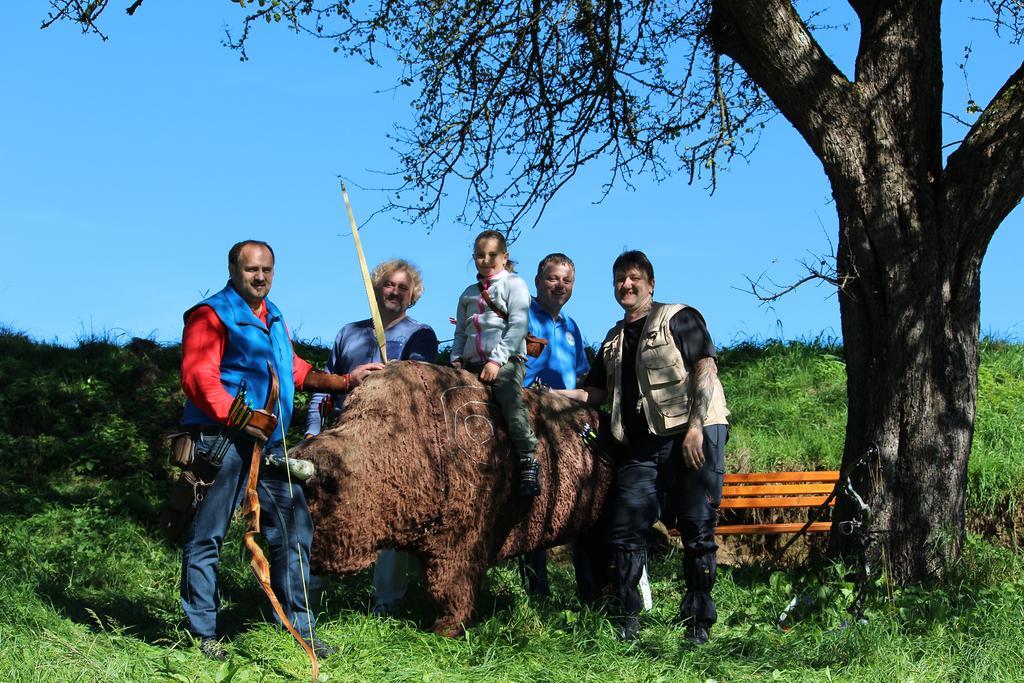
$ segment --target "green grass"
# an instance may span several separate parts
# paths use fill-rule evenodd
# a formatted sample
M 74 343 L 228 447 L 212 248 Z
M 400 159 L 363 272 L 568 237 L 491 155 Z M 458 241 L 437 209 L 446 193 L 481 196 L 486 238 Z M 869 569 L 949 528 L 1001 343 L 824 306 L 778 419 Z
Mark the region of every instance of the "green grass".
M 73 349 L 37 343 L 12 332 L 0 333 L 0 606 L 0 681 L 308 681 L 308 661 L 286 633 L 276 628 L 241 553 L 241 528 L 234 526 L 226 542 L 221 577 L 223 600 L 222 628 L 228 636 L 229 662 L 219 666 L 201 657 L 184 628 L 177 595 L 180 551 L 159 536 L 154 523 L 167 480 L 161 436 L 177 421 L 181 398 L 177 374 L 180 350 L 141 340 L 90 339 Z M 552 564 L 553 598 L 529 599 L 511 566 L 494 567 L 489 574 L 468 636 L 450 641 L 427 632 L 433 616 L 421 586 L 413 586 L 408 620 L 381 620 L 365 615 L 371 594 L 367 573 L 328 581 L 315 600 L 322 635 L 341 650 L 323 665 L 324 680 L 339 681 L 807 681 L 1012 681 L 1024 666 L 1024 556 L 1004 538 L 972 535 L 951 579 L 939 586 L 892 589 L 879 583 L 868 602 L 867 624 L 851 624 L 847 609 L 855 592 L 841 568 L 826 566 L 775 571 L 760 567 L 725 568 L 714 591 L 721 615 L 709 646 L 688 648 L 672 620 L 680 599 L 679 554 L 673 551 L 652 558 L 654 608 L 637 643 L 616 642 L 606 616 L 578 606 L 570 569 L 562 559 Z M 845 380 L 841 349 L 815 344 L 770 344 L 724 349 L 721 365 L 734 425 L 728 451 L 730 469 L 836 467 L 841 449 L 845 419 Z M 983 345 L 975 445 L 970 464 L 970 513 L 998 527 L 1024 496 L 1024 346 L 986 341 Z M 779 614 L 797 593 L 814 598 L 789 632 L 778 628 Z M 325 351 L 309 346 L 299 353 L 322 358 Z
M 1024 494 L 1024 348 L 1019 344 L 991 341 L 985 341 L 982 345 L 979 373 L 979 393 L 973 445 L 969 465 L 969 508 L 981 514 L 1016 514 Z
M 423 588 L 415 587 L 411 621 L 382 620 L 364 615 L 370 588 L 366 574 L 330 582 L 317 603 L 321 635 L 342 648 L 323 668 L 327 680 L 437 681 L 622 680 L 631 681 L 890 680 L 1015 680 L 1023 663 L 1018 646 L 1024 636 L 1024 562 L 1019 554 L 972 537 L 954 580 L 945 587 L 900 589 L 889 596 L 883 584 L 869 603 L 866 625 L 850 625 L 847 611 L 854 589 L 835 567 L 774 572 L 748 567 L 722 571 L 715 593 L 721 616 L 710 645 L 697 649 L 685 645 L 672 619 L 680 598 L 679 553 L 672 552 L 653 558 L 655 608 L 637 644 L 618 643 L 603 615 L 578 607 L 569 570 L 563 561 L 553 565 L 554 596 L 546 601 L 526 597 L 513 567 L 492 568 L 477 611 L 478 622 L 463 639 L 448 640 L 423 631 L 431 615 L 420 599 Z M 40 493 L 49 503 L 28 502 L 0 518 L 0 603 L 7 607 L 0 628 L 0 679 L 5 681 L 302 680 L 308 675 L 304 655 L 285 633 L 270 625 L 259 594 L 239 554 L 240 529 L 229 534 L 225 553 L 223 626 L 229 634 L 230 661 L 222 666 L 205 661 L 184 632 L 176 603 L 178 552 L 154 535 L 143 518 L 121 511 L 129 498 L 158 499 L 158 485 L 140 478 L 115 487 L 105 481 L 80 481 Z M 817 601 L 787 633 L 776 626 L 779 613 L 796 593 L 813 596 Z
M 797 342 L 786 344 L 771 342 L 762 346 L 746 344 L 722 350 L 720 358 L 721 377 L 730 409 L 730 441 L 727 449 L 728 469 L 744 471 L 830 469 L 838 468 L 842 453 L 846 416 L 846 378 L 841 349 Z
M 720 365 L 731 413 L 730 443 L 727 448 L 727 469 L 744 471 L 834 469 L 840 465 L 846 419 L 846 379 L 841 347 L 795 342 L 785 344 L 770 342 L 764 345 L 743 344 L 721 351 Z M 980 352 L 979 389 L 974 438 L 968 469 L 968 514 L 993 528 L 1020 516 L 1020 505 L 1024 497 L 1024 345 L 983 339 Z

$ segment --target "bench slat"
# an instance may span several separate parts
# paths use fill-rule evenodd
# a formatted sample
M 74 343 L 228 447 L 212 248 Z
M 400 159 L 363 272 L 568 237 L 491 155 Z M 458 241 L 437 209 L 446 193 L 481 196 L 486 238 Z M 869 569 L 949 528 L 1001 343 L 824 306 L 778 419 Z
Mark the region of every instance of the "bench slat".
M 753 485 L 745 486 L 723 486 L 722 497 L 735 497 L 786 494 L 815 494 L 819 493 L 830 494 L 835 486 L 830 483 L 804 483 L 798 484 Z
M 729 484 L 756 483 L 828 482 L 837 482 L 839 478 L 839 471 L 788 472 L 727 473 L 724 476 L 724 483 Z
M 797 508 L 802 507 L 811 508 L 821 506 L 828 496 L 810 496 L 804 497 L 791 496 L 787 497 L 737 498 L 722 499 L 718 508 L 725 509 Z M 834 506 L 835 500 L 829 501 L 829 507 Z
M 747 524 L 719 526 L 715 532 L 719 535 L 756 534 L 764 535 L 799 532 L 805 523 L 795 522 L 793 523 L 767 524 Z M 831 522 L 816 522 L 811 524 L 807 531 L 815 533 L 829 532 L 831 528 Z
M 729 473 L 724 475 L 723 498 L 719 507 L 723 509 L 815 508 L 824 505 L 839 479 L 839 470 L 828 471 Z M 726 524 L 718 527 L 716 533 L 720 535 L 770 535 L 800 532 L 805 526 L 805 522 Z M 812 533 L 826 533 L 831 531 L 832 522 L 820 521 L 808 525 L 806 531 Z M 671 529 L 670 534 L 678 536 L 678 530 Z M 833 499 L 829 504 L 835 504 Z

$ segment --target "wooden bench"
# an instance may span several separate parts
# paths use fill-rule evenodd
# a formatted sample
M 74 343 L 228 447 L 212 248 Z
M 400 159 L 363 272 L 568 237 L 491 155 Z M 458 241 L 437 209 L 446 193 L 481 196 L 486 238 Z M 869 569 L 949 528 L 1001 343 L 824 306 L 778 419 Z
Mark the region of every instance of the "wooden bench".
M 839 471 L 732 473 L 725 474 L 720 510 L 739 509 L 816 508 L 822 505 L 829 497 L 839 479 Z M 799 532 L 807 522 L 787 522 L 771 524 L 730 524 L 717 526 L 717 535 L 751 534 L 766 535 Z M 828 532 L 831 528 L 831 521 L 812 522 L 806 532 Z M 833 497 L 828 506 L 833 506 L 835 501 Z

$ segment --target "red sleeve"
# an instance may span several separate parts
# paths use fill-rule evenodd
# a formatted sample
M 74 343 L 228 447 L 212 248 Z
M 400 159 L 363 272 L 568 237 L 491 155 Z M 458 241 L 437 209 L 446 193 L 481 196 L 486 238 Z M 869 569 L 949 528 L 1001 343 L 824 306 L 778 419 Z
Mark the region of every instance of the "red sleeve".
M 293 347 L 293 382 L 296 389 L 300 388 L 304 382 L 307 375 L 313 366 L 296 355 Z M 286 334 L 291 342 L 291 334 L 286 324 L 285 326 Z M 266 323 L 266 314 L 264 309 L 261 319 Z
M 294 354 L 293 350 L 293 379 L 296 388 L 301 388 L 308 374 L 312 369 L 312 365 L 306 361 Z
M 220 366 L 227 337 L 226 329 L 210 306 L 200 306 L 190 315 L 183 332 L 182 347 L 181 386 L 187 397 L 206 414 L 216 420 L 226 423 L 233 399 L 220 381 Z

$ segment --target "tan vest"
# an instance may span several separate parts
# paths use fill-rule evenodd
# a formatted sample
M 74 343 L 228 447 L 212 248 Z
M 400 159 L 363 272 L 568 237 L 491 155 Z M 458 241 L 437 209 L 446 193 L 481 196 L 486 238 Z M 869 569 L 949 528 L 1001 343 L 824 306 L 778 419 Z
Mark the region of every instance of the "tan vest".
M 638 345 L 636 374 L 641 395 L 640 403 L 645 413 L 650 431 L 658 436 L 667 436 L 681 432 L 686 428 L 692 396 L 692 379 L 670 332 L 670 320 L 678 312 L 688 306 L 677 304 L 668 305 L 655 303 L 647 317 Z M 618 442 L 627 443 L 621 417 L 623 409 L 635 410 L 636 406 L 621 406 L 621 377 L 623 326 L 621 321 L 607 335 L 601 346 L 601 352 L 607 372 L 607 384 L 612 394 L 612 434 Z M 727 424 L 728 411 L 722 386 L 716 375 L 714 382 L 713 393 L 704 425 Z

